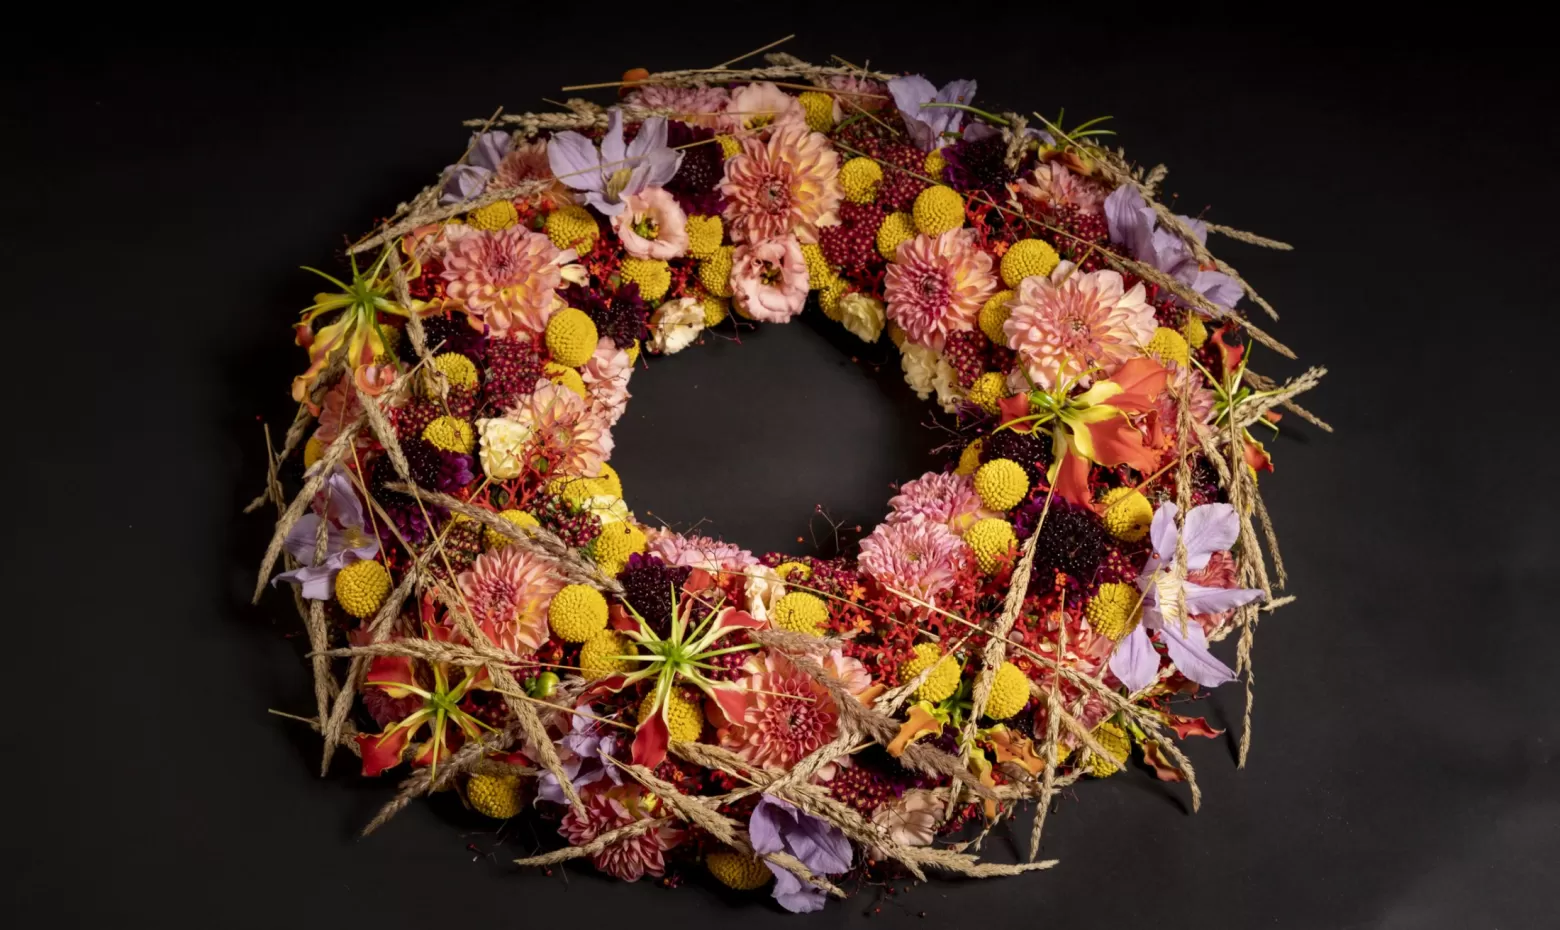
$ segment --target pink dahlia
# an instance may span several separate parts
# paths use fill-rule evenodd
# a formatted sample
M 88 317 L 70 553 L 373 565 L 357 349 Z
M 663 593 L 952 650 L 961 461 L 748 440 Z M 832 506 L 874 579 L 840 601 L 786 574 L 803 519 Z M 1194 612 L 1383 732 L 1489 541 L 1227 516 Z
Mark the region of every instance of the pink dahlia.
M 647 85 L 639 88 L 629 94 L 627 100 L 631 103 L 687 124 L 710 128 L 716 127 L 729 104 L 731 94 L 723 87 L 678 87 L 659 85 Z
M 546 323 L 554 309 L 562 266 L 576 259 L 574 250 L 558 250 L 546 236 L 517 226 L 497 231 L 484 231 L 465 226 L 466 233 L 448 232 L 445 237 L 448 249 L 443 257 L 446 292 L 454 307 L 465 312 L 472 326 L 481 331 L 485 325 L 490 335 L 503 336 L 514 328 L 536 336 L 545 332 Z
M 630 397 L 627 386 L 634 369 L 626 351 L 620 348 L 608 337 L 602 337 L 599 341 L 594 355 L 581 370 L 582 378 L 586 386 L 589 403 L 588 415 L 609 428 L 621 418 Z
M 1092 214 L 1103 214 L 1105 198 L 1109 192 L 1096 181 L 1072 172 L 1060 162 L 1043 162 L 1035 168 L 1030 178 L 1019 180 L 1015 185 L 1018 192 L 1039 202 L 1055 208 L 1077 207 L 1080 212 Z
M 1142 348 L 1152 337 L 1156 327 L 1153 307 L 1145 300 L 1145 287 L 1140 283 L 1125 292 L 1122 276 L 1113 269 L 1082 273 L 1069 261 L 1060 262 L 1049 278 L 1036 275 L 1024 279 L 1010 303 L 1011 313 L 1003 328 L 1010 347 L 1016 350 L 1022 364 L 1033 382 L 1050 391 L 1060 381 L 1076 380 L 1086 386 L 1094 375 L 1108 376 L 1128 359 L 1142 355 Z
M 647 533 L 647 553 L 658 557 L 669 565 L 700 568 L 713 573 L 746 573 L 748 569 L 759 564 L 751 552 L 735 545 L 705 536 L 680 534 L 667 530 L 650 529 Z
M 901 522 L 923 519 L 945 526 L 956 535 L 961 535 L 976 521 L 996 515 L 984 508 L 970 477 L 944 472 L 930 472 L 901 486 L 899 494 L 889 500 L 891 511 L 886 522 Z
M 826 138 L 802 125 L 786 125 L 777 129 L 767 142 L 753 135 L 742 139 L 742 151 L 728 160 L 720 191 L 728 199 L 724 214 L 735 242 L 755 242 L 794 233 L 802 243 L 817 243 L 818 228 L 839 224 L 836 211 L 843 197 L 838 182 L 838 156 Z
M 827 87 L 844 92 L 836 98 L 836 107 L 847 113 L 853 112 L 858 109 L 870 112 L 877 112 L 893 100 L 885 84 L 876 80 L 849 75 L 835 75 L 826 79 Z
M 688 248 L 687 217 L 670 193 L 659 187 L 651 187 L 639 192 L 623 194 L 624 210 L 611 218 L 613 228 L 617 233 L 627 254 L 635 258 L 667 260 L 683 256 Z
M 809 273 L 797 237 L 787 236 L 737 246 L 733 253 L 733 263 L 730 279 L 734 301 L 739 310 L 756 321 L 785 323 L 803 309 L 809 289 Z
M 732 91 L 727 105 L 719 120 L 721 127 L 731 132 L 743 133 L 797 126 L 805 127 L 805 113 L 798 98 L 790 95 L 771 82 L 756 82 Z
M 966 567 L 971 557 L 969 546 L 943 524 L 921 518 L 881 524 L 860 543 L 859 566 L 881 584 L 929 599 L 950 585 L 959 571 Z
M 470 569 L 457 577 L 464 600 L 479 627 L 498 647 L 522 654 L 534 651 L 548 639 L 547 610 L 553 596 L 563 586 L 552 563 L 513 545 L 480 554 Z
M 546 379 L 538 379 L 532 394 L 506 416 L 530 429 L 533 454 L 547 459 L 549 473 L 585 477 L 597 477 L 614 444 L 610 432 L 601 419 L 590 414 L 585 400 L 571 390 Z
M 585 810 L 583 818 L 573 807 L 562 821 L 558 832 L 573 846 L 586 846 L 601 835 L 636 822 L 658 816 L 653 809 L 659 802 L 639 788 L 623 786 L 591 795 L 583 799 Z M 592 858 L 592 863 L 598 869 L 624 881 L 633 882 L 646 875 L 657 878 L 665 873 L 664 853 L 682 841 L 685 832 L 668 825 L 613 843 Z
M 538 139 L 531 141 L 516 141 L 502 159 L 486 185 L 489 191 L 513 188 L 533 182 L 548 182 L 539 193 L 560 202 L 570 200 L 568 188 L 554 176 L 547 156 L 545 140 Z
M 992 256 L 974 245 L 972 231 L 959 229 L 948 231 L 935 237 L 920 235 L 900 245 L 893 261 L 888 267 L 885 280 L 886 313 L 889 319 L 899 325 L 912 342 L 941 352 L 948 333 L 974 329 L 983 303 L 998 290 L 999 280 L 992 270 Z
M 752 764 L 774 770 L 787 769 L 834 738 L 838 732 L 839 711 L 829 691 L 796 667 L 782 653 L 754 653 L 741 668 L 744 676 L 733 683 L 742 694 L 741 714 L 735 718 L 716 702 L 708 702 L 708 712 L 717 722 L 717 737 L 721 745 L 733 751 Z

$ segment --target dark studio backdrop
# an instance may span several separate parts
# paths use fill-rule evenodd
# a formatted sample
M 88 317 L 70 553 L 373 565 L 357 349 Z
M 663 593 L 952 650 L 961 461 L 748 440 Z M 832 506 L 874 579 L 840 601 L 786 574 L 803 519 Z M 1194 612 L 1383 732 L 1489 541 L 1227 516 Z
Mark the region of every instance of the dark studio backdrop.
M 467 40 L 411 31 L 303 32 L 262 48 L 171 36 L 37 41 L 5 63 L 8 422 L 5 614 L 8 655 L 6 909 L 22 926 L 195 925 L 231 927 L 723 925 L 1095 926 L 1345 928 L 1518 928 L 1555 926 L 1550 886 L 1560 859 L 1553 673 L 1560 652 L 1549 353 L 1557 343 L 1548 277 L 1555 264 L 1555 76 L 1536 53 L 1386 37 L 1382 43 L 1283 32 L 1108 32 L 1103 44 L 1076 27 L 1032 41 L 986 42 L 922 19 L 830 38 L 836 16 L 702 32 L 607 15 L 506 40 L 502 13 L 461 25 Z M 1204 705 L 1226 736 L 1186 744 L 1204 790 L 1203 810 L 1141 769 L 1066 792 L 1048 826 L 1042 855 L 1061 859 L 1050 873 L 983 883 L 939 881 L 891 896 L 874 888 L 802 920 L 703 886 L 674 891 L 607 880 L 585 867 L 521 874 L 506 864 L 539 844 L 528 828 L 498 834 L 447 798 L 415 804 L 368 840 L 355 835 L 394 787 L 358 778 L 346 756 L 320 780 L 317 737 L 268 711 L 312 708 L 297 621 L 285 596 L 246 603 L 271 522 L 238 510 L 263 484 L 262 418 L 285 430 L 290 378 L 306 365 L 288 326 L 315 288 L 299 265 L 341 269 L 341 248 L 461 152 L 465 118 L 535 108 L 566 84 L 613 79 L 625 69 L 712 65 L 790 30 L 805 33 L 787 48 L 812 61 L 834 52 L 887 69 L 980 80 L 979 102 L 1111 120 L 1134 160 L 1168 164 L 1177 209 L 1294 242 L 1293 254 L 1217 244 L 1284 316 L 1269 329 L 1330 375 L 1305 400 L 1337 433 L 1296 425 L 1271 445 L 1278 471 L 1262 480 L 1298 602 L 1263 621 L 1256 643 L 1255 737 L 1249 767 L 1234 769 L 1241 689 L 1229 685 Z M 613 457 L 637 512 L 765 550 L 835 545 L 822 505 L 850 542 L 882 516 L 891 485 L 925 471 L 942 441 L 884 353 L 806 318 L 728 342 L 716 339 L 637 373 Z M 1268 375 L 1293 375 L 1299 366 L 1258 353 Z

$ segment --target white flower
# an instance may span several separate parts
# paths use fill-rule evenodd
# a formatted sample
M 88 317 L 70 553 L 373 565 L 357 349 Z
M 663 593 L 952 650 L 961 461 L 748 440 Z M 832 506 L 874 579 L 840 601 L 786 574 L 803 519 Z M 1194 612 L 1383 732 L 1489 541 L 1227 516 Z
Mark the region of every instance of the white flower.
M 906 381 L 920 399 L 927 400 L 933 391 L 938 359 L 936 351 L 907 341 L 902 348 L 901 362 Z
M 745 611 L 757 620 L 768 620 L 775 603 L 785 592 L 785 585 L 773 568 L 767 566 L 760 565 L 747 568 L 744 590 L 746 600 Z
M 524 471 L 526 459 L 525 452 L 532 430 L 526 425 L 507 418 L 500 417 L 478 420 L 477 424 L 480 434 L 480 450 L 479 455 L 484 474 L 495 480 L 509 480 L 517 477 Z
M 670 355 L 682 350 L 692 343 L 704 327 L 704 310 L 701 302 L 694 298 L 680 298 L 662 304 L 651 317 L 651 336 L 647 346 L 651 352 Z
M 926 789 L 910 789 L 902 797 L 879 806 L 872 815 L 872 820 L 875 825 L 885 830 L 893 841 L 903 846 L 916 847 L 930 845 L 935 837 L 940 811 L 943 806 L 942 800 L 935 791 Z
M 851 333 L 866 342 L 871 343 L 877 341 L 883 330 L 885 323 L 885 307 L 881 302 L 863 293 L 853 291 L 841 297 L 838 302 L 838 311 L 841 324 Z
M 957 373 L 945 359 L 938 357 L 933 378 L 933 386 L 936 390 L 938 401 L 945 413 L 956 413 L 958 403 L 966 395 L 959 383 Z
M 629 522 L 632 518 L 632 514 L 623 499 L 612 495 L 594 495 L 585 502 L 584 509 L 598 518 L 604 528 L 620 522 Z

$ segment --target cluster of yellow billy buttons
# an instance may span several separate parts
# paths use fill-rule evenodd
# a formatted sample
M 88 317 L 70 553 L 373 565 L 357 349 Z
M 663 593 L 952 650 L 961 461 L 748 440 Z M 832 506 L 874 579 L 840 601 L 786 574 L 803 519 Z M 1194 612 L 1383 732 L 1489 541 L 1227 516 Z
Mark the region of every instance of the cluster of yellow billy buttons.
M 948 699 L 958 690 L 962 669 L 955 656 L 944 654 L 936 643 L 926 642 L 914 646 L 912 658 L 903 664 L 899 670 L 901 682 L 905 684 L 921 679 L 914 693 L 915 699 L 934 704 Z M 1028 704 L 1030 696 L 1030 680 L 1019 667 L 1010 662 L 1003 662 L 994 675 L 984 715 L 992 720 L 1005 720 L 1016 714 Z

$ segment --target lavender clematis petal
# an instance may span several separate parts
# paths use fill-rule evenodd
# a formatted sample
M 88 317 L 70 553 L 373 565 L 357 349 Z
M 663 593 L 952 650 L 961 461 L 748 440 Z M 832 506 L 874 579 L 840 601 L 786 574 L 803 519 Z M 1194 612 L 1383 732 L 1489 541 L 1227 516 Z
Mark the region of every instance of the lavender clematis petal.
M 485 188 L 488 180 L 491 176 L 491 171 L 476 165 L 464 164 L 449 167 L 441 192 L 440 201 L 444 204 L 458 203 L 479 195 Z
M 1205 244 L 1207 237 L 1207 225 L 1204 221 L 1184 215 L 1177 215 L 1177 219 L 1189 229 L 1193 233 L 1193 237 L 1200 243 Z
M 1152 239 L 1155 223 L 1154 212 L 1135 188 L 1123 185 L 1111 193 L 1105 200 L 1105 211 L 1110 240 L 1114 243 L 1125 246 L 1135 259 L 1147 262 L 1152 258 Z
M 1000 131 L 987 123 L 976 121 L 965 127 L 962 136 L 964 140 L 974 142 L 1000 135 Z M 1026 128 L 1026 134 L 1033 132 Z
M 486 169 L 490 172 L 496 171 L 510 146 L 511 138 L 509 132 L 499 131 L 491 131 L 486 133 L 474 134 L 471 153 L 466 160 L 467 164 L 474 165 Z
M 928 121 L 937 134 L 957 131 L 964 121 L 964 111 L 951 107 L 935 107 L 928 110 L 922 109 L 922 118 Z M 975 80 L 952 80 L 938 91 L 935 98 L 936 102 L 969 105 L 975 96 L 977 84 Z
M 1153 681 L 1158 672 L 1159 658 L 1150 641 L 1144 623 L 1140 623 L 1119 643 L 1110 660 L 1110 669 L 1130 692 L 1135 692 L 1145 687 Z M 1147 618 L 1145 610 L 1145 624 Z
M 765 860 L 765 864 L 775 877 L 775 885 L 772 894 L 773 898 L 786 910 L 793 913 L 809 913 L 822 910 L 826 903 L 826 896 L 824 892 L 804 882 L 794 874 Z
M 755 808 L 749 822 L 749 835 L 755 852 L 762 854 L 786 852 L 796 857 L 815 874 L 824 875 L 848 871 L 852 860 L 852 850 L 848 839 L 835 827 L 798 809 L 791 804 L 765 794 Z M 773 895 L 783 907 L 794 912 L 808 912 L 820 909 L 824 903 L 823 893 L 798 879 L 789 872 L 765 861 L 777 880 Z
M 606 132 L 601 141 L 600 148 L 600 164 L 604 176 L 609 176 L 624 165 L 628 157 L 627 148 L 624 141 L 623 118 L 621 109 L 613 108 L 609 113 L 609 120 Z
M 1150 537 L 1153 547 L 1153 551 L 1143 568 L 1142 577 L 1148 576 L 1173 560 L 1177 544 L 1178 530 L 1174 521 L 1179 511 L 1176 504 L 1166 502 L 1156 511 L 1151 522 Z
M 1234 307 L 1244 293 L 1240 285 L 1231 277 L 1223 273 L 1215 271 L 1198 270 L 1187 283 L 1193 290 L 1202 295 L 1214 304 L 1228 308 Z
M 1233 546 L 1239 535 L 1239 519 L 1231 505 L 1224 503 L 1202 505 L 1192 508 L 1185 518 L 1184 527 L 1189 570 L 1199 570 L 1206 567 L 1212 552 L 1228 550 Z M 1173 552 L 1160 551 L 1160 555 L 1167 559 L 1173 558 Z
M 586 191 L 603 191 L 605 184 L 601 169 L 600 158 L 593 143 L 581 134 L 571 131 L 554 134 L 547 144 L 549 166 L 555 177 L 572 189 Z
M 319 523 L 322 518 L 317 514 L 310 512 L 299 518 L 284 540 L 284 547 L 289 554 L 307 565 L 313 563 L 317 544 L 317 534 Z
M 662 117 L 648 117 L 643 121 L 633 142 L 629 144 L 626 154 L 628 158 L 637 158 L 657 150 L 665 149 L 668 133 L 667 120 Z
M 1235 680 L 1236 676 L 1232 670 L 1208 651 L 1201 626 L 1194 622 L 1189 622 L 1184 633 L 1173 624 L 1162 624 L 1159 633 L 1165 643 L 1169 656 L 1181 673 L 1190 680 L 1205 687 L 1213 687 Z
M 1264 596 L 1260 589 L 1231 588 L 1233 589 L 1208 587 L 1190 582 L 1183 582 L 1188 613 L 1201 614 L 1218 613 L 1244 605 L 1260 599 Z

